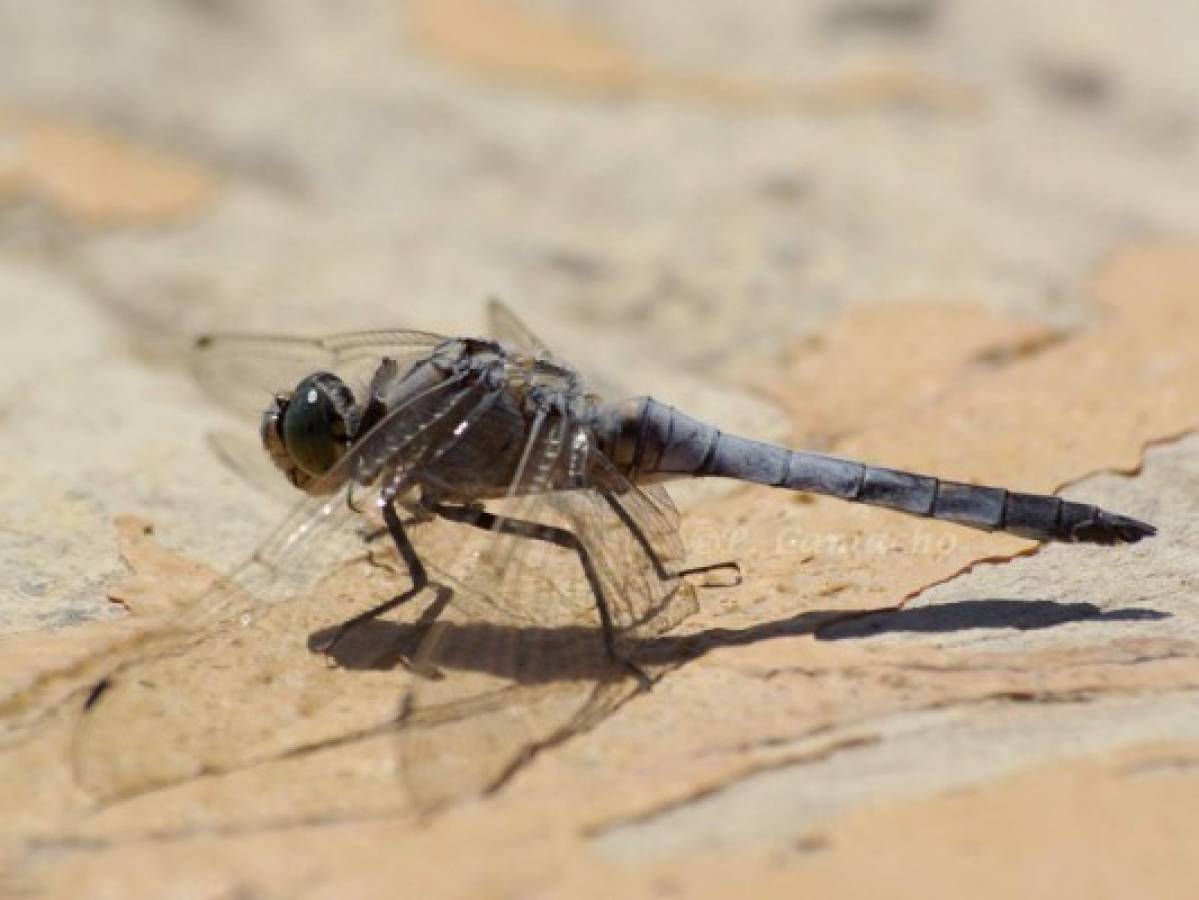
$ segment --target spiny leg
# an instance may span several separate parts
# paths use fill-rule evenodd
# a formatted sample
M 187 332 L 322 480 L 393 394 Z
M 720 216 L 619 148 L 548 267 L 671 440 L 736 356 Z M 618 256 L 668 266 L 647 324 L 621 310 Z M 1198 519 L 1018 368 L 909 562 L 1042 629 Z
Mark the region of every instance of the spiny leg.
M 392 610 L 416 596 L 429 584 L 427 572 L 409 538 L 395 509 L 394 501 L 389 501 L 382 506 L 382 513 L 386 527 L 408 571 L 412 584 L 409 589 L 366 611 L 347 620 L 337 627 L 329 638 L 310 641 L 310 649 L 316 652 L 327 653 L 352 629 Z
M 618 653 L 615 641 L 615 630 L 609 605 L 590 554 L 576 535 L 568 529 L 494 514 L 476 506 L 457 507 L 433 502 L 428 506 L 429 510 L 448 520 L 485 530 L 541 541 L 575 552 L 579 557 L 586 579 L 594 597 L 600 620 L 605 653 L 611 661 L 629 669 L 644 690 L 651 686 L 651 680 L 641 668 Z
M 667 570 L 640 526 L 609 490 L 601 489 L 599 492 L 637 541 L 650 560 L 658 577 L 664 581 L 679 577 L 702 574 L 725 569 L 731 570 L 735 573 L 737 585 L 741 582 L 741 570 L 739 562 L 733 560 L 686 568 L 672 573 Z

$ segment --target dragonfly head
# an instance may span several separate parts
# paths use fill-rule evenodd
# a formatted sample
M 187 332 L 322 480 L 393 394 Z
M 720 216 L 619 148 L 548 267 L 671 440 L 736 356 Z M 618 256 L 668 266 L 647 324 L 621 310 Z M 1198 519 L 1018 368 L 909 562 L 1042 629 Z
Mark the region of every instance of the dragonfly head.
M 293 485 L 307 491 L 321 493 L 335 489 L 337 484 L 326 484 L 322 479 L 346 453 L 355 432 L 354 423 L 358 416 L 354 395 L 342 380 L 332 373 L 318 372 L 303 378 L 291 393 L 277 394 L 263 415 L 260 430 L 264 447 L 275 466 L 285 473 Z

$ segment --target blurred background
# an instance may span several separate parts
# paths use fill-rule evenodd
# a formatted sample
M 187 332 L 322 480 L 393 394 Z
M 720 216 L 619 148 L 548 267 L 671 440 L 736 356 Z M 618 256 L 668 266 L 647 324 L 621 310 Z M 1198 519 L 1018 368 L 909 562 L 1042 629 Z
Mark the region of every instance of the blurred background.
M 4 199 L 0 252 L 71 279 L 102 309 L 139 333 L 235 326 L 312 329 L 384 322 L 452 331 L 480 327 L 481 298 L 499 294 L 557 340 L 618 353 L 647 350 L 709 376 L 774 351 L 845 305 L 915 299 L 992 305 L 1059 322 L 1086 317 L 1077 284 L 1096 259 L 1131 234 L 1194 228 L 1199 96 L 1199 6 L 1175 0 L 1036 3 L 1031 0 L 818 0 L 756 3 L 541 0 L 432 0 L 354 2 L 123 2 L 0 3 L 0 180 Z

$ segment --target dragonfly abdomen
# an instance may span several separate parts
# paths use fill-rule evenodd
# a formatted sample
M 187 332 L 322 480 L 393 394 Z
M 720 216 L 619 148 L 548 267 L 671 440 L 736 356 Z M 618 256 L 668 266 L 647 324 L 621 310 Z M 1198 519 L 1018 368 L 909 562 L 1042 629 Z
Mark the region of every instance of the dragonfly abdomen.
M 597 426 L 615 462 L 636 478 L 671 477 L 723 477 L 833 497 L 883 507 L 913 515 L 939 519 L 982 530 L 1007 532 L 1032 539 L 1107 544 L 1135 542 L 1156 532 L 1151 525 L 1089 505 L 1057 497 L 1014 492 L 1001 488 L 961 483 L 810 452 L 801 452 L 729 434 L 646 396 L 603 410 Z

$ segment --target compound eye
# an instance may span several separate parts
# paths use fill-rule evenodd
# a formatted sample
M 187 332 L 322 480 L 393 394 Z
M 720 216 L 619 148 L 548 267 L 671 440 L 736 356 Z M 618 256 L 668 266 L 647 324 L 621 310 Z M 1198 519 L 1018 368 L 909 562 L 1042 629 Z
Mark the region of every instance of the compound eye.
M 329 373 L 318 372 L 305 378 L 298 384 L 287 405 L 280 424 L 280 433 L 287 452 L 294 464 L 310 476 L 319 477 L 327 473 L 344 454 L 349 444 L 351 432 L 350 421 L 354 405 L 353 395 L 341 379 Z

